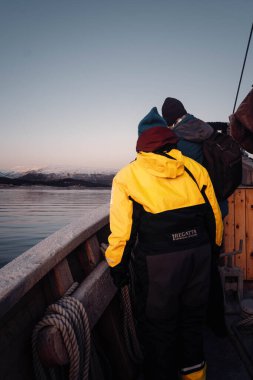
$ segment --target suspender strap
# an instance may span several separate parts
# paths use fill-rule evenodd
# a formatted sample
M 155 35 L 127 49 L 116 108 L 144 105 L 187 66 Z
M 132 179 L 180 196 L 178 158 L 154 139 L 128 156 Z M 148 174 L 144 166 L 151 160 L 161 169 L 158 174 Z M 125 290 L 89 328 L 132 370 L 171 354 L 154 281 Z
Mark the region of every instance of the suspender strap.
M 211 241 L 215 242 L 216 234 L 216 225 L 214 213 L 211 205 L 205 191 L 207 186 L 205 185 L 204 184 L 201 190 L 194 176 L 189 169 L 185 166 L 184 165 L 185 170 L 187 173 L 192 179 L 196 184 L 204 199 L 205 203 L 208 207 L 210 217 L 207 222 L 208 224 L 207 228 L 208 228 L 209 233 Z M 175 158 L 163 152 L 156 152 L 156 153 L 168 158 L 176 160 Z
M 202 189 L 200 189 L 196 179 L 190 170 L 185 166 L 184 167 L 184 168 L 187 173 L 192 179 L 196 184 L 204 199 L 206 203 L 209 203 L 209 201 L 207 197 L 205 192 L 206 186 L 207 185 L 203 185 Z M 157 152 L 157 154 L 161 155 L 170 159 L 176 160 L 176 159 L 168 154 L 167 154 L 163 152 Z

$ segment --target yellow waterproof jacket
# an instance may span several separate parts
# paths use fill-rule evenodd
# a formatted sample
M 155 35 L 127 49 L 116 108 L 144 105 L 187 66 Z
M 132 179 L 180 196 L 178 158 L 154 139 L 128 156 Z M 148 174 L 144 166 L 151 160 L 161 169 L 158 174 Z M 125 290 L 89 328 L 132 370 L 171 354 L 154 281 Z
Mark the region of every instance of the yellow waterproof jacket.
M 211 244 L 221 245 L 223 230 L 223 226 L 221 214 L 210 178 L 205 168 L 193 160 L 183 155 L 178 149 L 173 149 L 165 156 L 154 153 L 139 152 L 135 160 L 120 170 L 114 178 L 112 188 L 110 210 L 110 225 L 111 233 L 109 237 L 109 246 L 106 252 L 106 258 L 109 265 L 113 267 L 123 262 L 123 258 L 129 258 L 129 254 L 133 247 L 137 235 L 140 242 L 154 250 L 168 250 L 172 245 L 174 250 L 184 249 L 184 244 L 201 244 L 201 236 L 207 236 Z

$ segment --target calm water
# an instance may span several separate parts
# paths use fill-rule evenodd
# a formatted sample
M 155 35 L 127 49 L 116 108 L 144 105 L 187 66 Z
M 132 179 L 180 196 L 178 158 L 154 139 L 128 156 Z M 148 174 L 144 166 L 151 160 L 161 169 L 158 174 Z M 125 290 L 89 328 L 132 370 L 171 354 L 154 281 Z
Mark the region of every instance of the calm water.
M 49 235 L 78 218 L 84 216 L 88 212 L 108 202 L 110 198 L 110 189 L 86 189 L 78 190 L 47 188 L 34 188 L 0 189 L 0 267 L 4 265 Z

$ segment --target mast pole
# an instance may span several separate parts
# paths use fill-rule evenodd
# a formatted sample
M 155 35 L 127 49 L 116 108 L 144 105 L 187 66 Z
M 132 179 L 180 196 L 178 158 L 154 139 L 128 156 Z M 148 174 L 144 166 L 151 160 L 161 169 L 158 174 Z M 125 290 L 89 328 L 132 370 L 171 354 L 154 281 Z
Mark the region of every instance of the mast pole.
M 253 22 L 251 28 L 251 29 L 248 42 L 246 51 L 245 55 L 242 69 L 240 78 L 238 87 L 235 100 L 233 109 L 233 113 L 234 113 L 236 106 L 238 96 L 240 88 L 242 78 L 243 74 L 246 61 L 249 48 L 252 35 L 253 29 Z

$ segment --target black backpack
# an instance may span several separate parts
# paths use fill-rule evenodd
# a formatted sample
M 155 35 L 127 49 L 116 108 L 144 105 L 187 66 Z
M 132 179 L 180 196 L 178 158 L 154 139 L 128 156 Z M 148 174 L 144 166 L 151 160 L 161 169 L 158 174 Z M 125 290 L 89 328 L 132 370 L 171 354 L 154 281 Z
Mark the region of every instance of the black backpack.
M 239 144 L 229 135 L 215 131 L 208 139 L 203 142 L 203 152 L 204 160 L 203 165 L 207 170 L 212 181 L 215 192 L 218 200 L 223 200 L 229 197 L 241 183 L 242 175 L 242 156 Z

